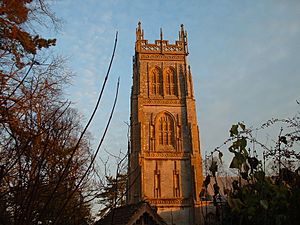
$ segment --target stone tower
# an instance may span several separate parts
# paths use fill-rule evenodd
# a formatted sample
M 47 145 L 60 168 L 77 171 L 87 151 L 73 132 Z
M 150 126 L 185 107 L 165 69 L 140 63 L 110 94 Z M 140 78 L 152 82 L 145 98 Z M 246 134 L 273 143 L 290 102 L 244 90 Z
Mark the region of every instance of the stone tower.
M 163 39 L 162 30 L 159 39 L 150 44 L 144 37 L 144 33 L 139 22 L 136 33 L 135 55 L 133 59 L 133 83 L 131 97 L 131 147 L 129 155 L 129 185 L 128 203 L 135 203 L 142 201 L 146 201 L 157 208 L 157 212 L 170 224 L 183 225 L 192 225 L 199 224 L 200 217 L 199 213 L 200 202 L 199 195 L 203 180 L 200 150 L 199 129 L 198 129 L 192 78 L 190 67 L 187 62 L 188 49 L 187 42 L 187 34 L 182 24 L 179 33 L 179 38 L 174 45 Z

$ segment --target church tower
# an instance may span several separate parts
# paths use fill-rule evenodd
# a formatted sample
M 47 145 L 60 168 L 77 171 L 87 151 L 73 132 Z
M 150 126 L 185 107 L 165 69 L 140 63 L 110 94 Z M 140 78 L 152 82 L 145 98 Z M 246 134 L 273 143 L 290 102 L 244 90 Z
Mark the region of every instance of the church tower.
M 179 33 L 179 38 L 174 44 L 170 44 L 168 40 L 164 40 L 162 30 L 160 34 L 160 39 L 150 44 L 144 37 L 144 33 L 139 22 L 136 32 L 135 54 L 133 58 L 133 83 L 131 97 L 131 148 L 129 154 L 129 184 L 128 203 L 136 203 L 142 201 L 146 201 L 157 208 L 158 214 L 163 217 L 168 224 L 185 225 L 191 225 L 200 224 L 200 203 L 199 194 L 201 190 L 203 178 L 202 169 L 202 161 L 200 153 L 200 143 L 191 71 L 187 61 L 188 52 L 187 35 L 182 24 Z

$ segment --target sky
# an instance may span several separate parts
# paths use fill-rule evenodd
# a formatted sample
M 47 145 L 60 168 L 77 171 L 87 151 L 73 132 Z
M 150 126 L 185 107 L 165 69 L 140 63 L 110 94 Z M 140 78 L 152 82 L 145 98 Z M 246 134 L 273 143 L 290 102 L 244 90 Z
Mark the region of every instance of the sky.
M 249 126 L 257 126 L 272 118 L 285 118 L 294 116 L 299 109 L 296 103 L 300 98 L 300 0 L 293 0 L 254 0 L 250 1 L 236 0 L 163 0 L 84 0 L 55 0 L 51 8 L 63 22 L 61 31 L 55 35 L 57 42 L 54 52 L 68 58 L 68 65 L 75 75 L 71 86 L 66 89 L 67 98 L 74 102 L 73 106 L 85 117 L 84 124 L 91 113 L 94 106 L 108 66 L 113 47 L 115 34 L 118 30 L 118 43 L 115 58 L 103 100 L 91 127 L 90 131 L 94 138 L 93 143 L 94 147 L 101 136 L 111 108 L 118 78 L 120 76 L 120 92 L 113 120 L 100 153 L 100 157 L 107 158 L 107 152 L 116 154 L 120 151 L 127 152 L 127 124 L 130 113 L 130 91 L 132 83 L 132 59 L 135 43 L 135 31 L 138 21 L 141 21 L 145 39 L 151 42 L 159 38 L 160 28 L 163 28 L 164 38 L 173 43 L 177 39 L 180 26 L 183 23 L 188 34 L 189 52 L 188 61 L 191 67 L 194 85 L 202 154 L 209 153 L 229 137 L 229 130 L 232 124 L 243 121 Z

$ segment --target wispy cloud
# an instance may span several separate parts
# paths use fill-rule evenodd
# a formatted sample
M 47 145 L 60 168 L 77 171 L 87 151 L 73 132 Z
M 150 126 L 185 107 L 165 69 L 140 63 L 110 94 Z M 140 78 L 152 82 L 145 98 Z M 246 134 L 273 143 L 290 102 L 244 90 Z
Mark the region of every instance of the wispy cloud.
M 300 69 L 299 55 L 300 49 L 300 1 L 209 1 L 189 1 L 189 5 L 182 1 L 163 1 L 155 0 L 151 1 L 151 8 L 148 2 L 135 0 L 113 1 L 102 1 L 88 0 L 83 3 L 79 1 L 63 1 L 58 3 L 57 13 L 66 20 L 63 32 L 58 38 L 58 50 L 71 58 L 70 65 L 77 75 L 72 88 L 68 90 L 72 99 L 83 113 L 88 116 L 92 108 L 107 68 L 112 49 L 114 34 L 119 29 L 119 40 L 117 53 L 103 102 L 92 129 L 94 135 L 98 137 L 105 122 L 110 109 L 117 77 L 121 76 L 121 86 L 119 99 L 114 120 L 105 143 L 106 148 L 113 151 L 126 148 L 127 144 L 126 136 L 127 128 L 123 121 L 129 121 L 129 102 L 132 72 L 132 63 L 131 58 L 134 53 L 135 29 L 138 20 L 142 21 L 146 38 L 152 41 L 159 38 L 159 28 L 163 27 L 165 37 L 172 41 L 177 40 L 179 24 L 184 23 L 188 31 L 190 52 L 189 61 L 192 67 L 203 150 L 211 150 L 223 142 L 232 123 L 243 120 L 252 125 L 257 124 L 273 116 L 283 117 L 294 113 L 296 109 L 295 99 L 299 99 Z

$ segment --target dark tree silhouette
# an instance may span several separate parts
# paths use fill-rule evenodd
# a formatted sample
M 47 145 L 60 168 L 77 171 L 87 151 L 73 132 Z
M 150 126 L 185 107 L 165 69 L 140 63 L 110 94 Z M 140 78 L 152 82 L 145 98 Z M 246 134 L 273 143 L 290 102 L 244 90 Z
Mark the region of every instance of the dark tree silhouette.
M 117 41 L 116 37 L 112 58 L 101 90 L 93 112 L 84 128 L 80 125 L 80 117 L 76 110 L 70 108 L 70 103 L 64 99 L 62 90 L 72 75 L 65 69 L 63 60 L 50 54 L 47 49 L 55 45 L 56 40 L 42 38 L 36 31 L 32 24 L 57 26 L 57 20 L 46 4 L 44 0 L 0 0 L 0 155 L 0 224 L 13 224 L 17 225 L 38 224 L 87 224 L 90 220 L 90 208 L 89 204 L 93 194 L 90 182 L 92 175 L 95 158 L 99 151 L 111 120 L 116 103 L 119 83 L 118 83 L 114 104 L 103 135 L 99 142 L 97 150 L 93 153 L 90 149 L 87 130 L 100 104 L 114 56 Z

